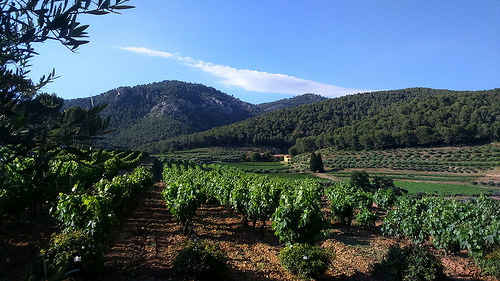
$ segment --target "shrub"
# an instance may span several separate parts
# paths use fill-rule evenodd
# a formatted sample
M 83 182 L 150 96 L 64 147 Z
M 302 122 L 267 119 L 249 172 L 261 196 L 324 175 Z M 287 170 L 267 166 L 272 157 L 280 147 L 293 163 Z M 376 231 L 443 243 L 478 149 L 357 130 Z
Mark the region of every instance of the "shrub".
M 275 232 L 275 235 L 279 237 L 280 241 L 304 243 L 313 243 L 319 241 L 323 235 L 322 231 L 326 229 L 327 223 L 321 210 L 321 198 L 323 190 L 318 182 L 311 180 L 305 180 L 299 183 L 297 182 L 283 191 L 280 200 L 279 205 L 272 217 L 272 227 Z
M 422 247 L 410 246 L 405 248 L 401 248 L 398 246 L 392 246 L 382 262 L 375 266 L 375 270 L 379 275 L 383 275 L 387 281 L 437 281 L 446 279 L 443 271 L 443 267 L 439 259 L 432 254 L 428 249 Z
M 351 174 L 350 179 L 349 181 L 350 185 L 354 186 L 359 187 L 366 191 L 371 189 L 373 187 L 372 186 L 369 180 L 369 176 L 367 172 L 365 171 L 353 171 Z
M 369 229 L 373 228 L 378 217 L 377 214 L 374 213 L 370 211 L 366 208 L 364 208 L 357 214 L 356 219 L 356 224 L 361 227 Z
M 382 189 L 393 189 L 395 188 L 393 179 L 385 177 L 376 176 L 373 180 L 373 187 L 375 190 Z
M 393 189 L 379 189 L 374 193 L 373 198 L 373 200 L 377 207 L 381 208 L 386 209 L 394 205 L 396 201 L 397 197 L 396 196 L 396 192 L 393 191 Z
M 363 191 L 360 187 L 350 185 L 350 184 L 337 182 L 326 190 L 326 196 L 330 202 L 330 206 L 332 213 L 333 218 L 338 220 L 342 223 L 350 225 L 354 214 L 354 210 L 360 209 L 367 208 L 371 206 L 372 202 L 371 194 Z
M 304 278 L 316 278 L 324 274 L 324 273 L 328 268 L 332 258 L 333 258 L 333 254 L 326 250 L 320 247 L 307 244 L 294 244 L 281 250 L 279 257 L 282 266 L 295 275 Z
M 64 229 L 65 232 L 76 230 L 82 230 L 97 239 L 102 239 L 110 234 L 112 222 L 114 221 L 115 217 L 113 210 L 111 199 L 101 196 L 94 196 L 86 194 L 67 194 L 61 193 L 59 196 L 59 200 L 56 206 L 52 211 L 52 215 L 61 225 Z
M 177 279 L 213 280 L 218 280 L 225 279 L 226 269 L 226 259 L 220 248 L 216 245 L 203 240 L 191 240 L 179 252 L 173 262 L 173 269 Z
M 53 235 L 48 248 L 41 251 L 41 255 L 44 261 L 47 276 L 56 279 L 67 277 L 72 272 L 82 277 L 88 277 L 93 276 L 101 271 L 104 265 L 104 256 L 102 251 L 100 245 L 96 243 L 94 239 L 83 231 L 79 230 L 70 232 Z

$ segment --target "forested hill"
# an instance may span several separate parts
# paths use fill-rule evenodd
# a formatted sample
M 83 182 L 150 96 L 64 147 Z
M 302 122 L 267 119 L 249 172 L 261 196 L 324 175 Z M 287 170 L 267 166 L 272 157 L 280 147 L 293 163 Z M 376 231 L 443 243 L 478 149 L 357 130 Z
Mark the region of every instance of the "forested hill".
M 110 116 L 115 132 L 105 136 L 101 144 L 107 147 L 117 147 L 136 148 L 140 146 L 148 147 L 152 143 L 182 135 L 207 130 L 214 127 L 231 124 L 273 109 L 271 108 L 282 108 L 312 102 L 322 97 L 313 95 L 300 96 L 259 106 L 244 102 L 215 89 L 201 84 L 196 84 L 177 81 L 164 81 L 156 83 L 131 87 L 123 87 L 108 91 L 97 96 L 70 100 L 65 100 L 65 107 L 78 106 L 88 108 L 94 105 L 108 104 L 107 108 L 101 113 L 103 117 Z
M 260 104 L 256 106 L 258 113 L 264 113 L 282 109 L 287 108 L 298 106 L 306 104 L 309 104 L 325 100 L 326 98 L 322 96 L 315 94 L 308 93 L 300 96 L 295 97 L 286 99 L 282 99 L 277 101 L 265 103 Z
M 238 145 L 267 145 L 285 148 L 291 147 L 291 153 L 299 153 L 325 147 L 335 146 L 339 148 L 362 149 L 397 147 L 436 144 L 456 144 L 498 139 L 500 135 L 500 89 L 485 91 L 461 91 L 439 90 L 424 88 L 412 88 L 408 89 L 357 94 L 323 101 L 307 105 L 271 112 L 230 125 L 212 129 L 207 131 L 160 142 L 152 149 L 156 151 L 207 146 Z

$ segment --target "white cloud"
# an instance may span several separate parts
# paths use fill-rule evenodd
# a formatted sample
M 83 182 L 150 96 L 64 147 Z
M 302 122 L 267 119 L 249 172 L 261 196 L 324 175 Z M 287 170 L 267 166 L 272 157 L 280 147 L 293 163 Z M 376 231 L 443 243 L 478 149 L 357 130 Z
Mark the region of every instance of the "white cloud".
M 137 53 L 153 56 L 167 58 L 172 58 L 177 60 L 185 65 L 202 70 L 202 71 L 213 75 L 222 79 L 221 83 L 229 86 L 237 86 L 249 91 L 264 93 L 275 93 L 297 95 L 307 93 L 314 93 L 330 97 L 335 97 L 362 92 L 370 91 L 368 90 L 363 90 L 344 88 L 295 77 L 283 74 L 277 74 L 253 70 L 243 69 L 238 69 L 228 66 L 214 64 L 200 60 L 198 60 L 188 57 L 184 57 L 167 52 L 153 50 L 143 47 L 120 47 L 121 49 Z
M 161 51 L 157 51 L 153 50 L 143 47 L 120 47 L 120 49 L 125 50 L 132 52 L 144 54 L 151 56 L 154 56 L 167 58 L 171 58 L 175 57 L 175 55 L 167 52 Z

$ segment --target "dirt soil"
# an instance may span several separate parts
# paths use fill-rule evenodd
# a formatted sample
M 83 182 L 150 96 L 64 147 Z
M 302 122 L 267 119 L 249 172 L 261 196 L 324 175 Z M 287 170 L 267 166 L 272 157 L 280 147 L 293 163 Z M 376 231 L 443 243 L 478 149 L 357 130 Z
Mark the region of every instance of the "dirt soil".
M 127 218 L 121 220 L 116 228 L 115 236 L 108 245 L 105 280 L 173 280 L 172 262 L 177 253 L 190 238 L 182 234 L 182 229 L 169 213 L 160 194 L 165 185 L 157 184 L 145 193 Z M 258 223 L 256 228 L 243 225 L 241 216 L 226 208 L 213 204 L 204 204 L 198 211 L 194 219 L 194 232 L 196 237 L 209 240 L 218 243 L 227 256 L 229 265 L 228 280 L 297 280 L 280 266 L 278 258 L 279 252 L 284 246 L 273 234 L 268 221 L 262 228 Z M 322 247 L 333 248 L 336 256 L 325 276 L 322 280 L 383 280 L 383 276 L 379 277 L 373 275 L 373 265 L 382 260 L 391 245 L 404 242 L 382 236 L 378 230 L 365 230 L 352 226 L 333 225 L 326 239 L 321 243 Z M 458 257 L 446 257 L 444 253 L 436 251 L 441 257 L 447 274 L 451 280 L 497 280 L 491 277 L 481 277 L 478 269 L 465 253 Z
M 23 218 L 18 222 L 15 218 L 10 218 L 1 222 L 0 227 L 0 280 L 27 280 L 32 274 L 37 274 L 41 271 L 42 267 L 41 261 L 38 257 L 40 250 L 46 247 L 49 242 L 51 234 L 55 232 L 57 228 L 55 222 L 49 217 L 48 212 L 31 220 Z

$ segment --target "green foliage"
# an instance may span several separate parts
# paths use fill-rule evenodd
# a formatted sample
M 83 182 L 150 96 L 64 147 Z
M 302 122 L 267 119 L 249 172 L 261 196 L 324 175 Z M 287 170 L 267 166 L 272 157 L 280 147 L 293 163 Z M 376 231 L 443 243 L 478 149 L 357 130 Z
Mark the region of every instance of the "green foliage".
M 373 178 L 373 182 L 372 184 L 373 188 L 377 189 L 395 189 L 394 183 L 392 179 L 387 177 L 376 176 Z
M 265 176 L 246 173 L 231 167 L 225 167 L 213 165 L 209 166 L 204 166 L 204 169 L 199 168 L 180 168 L 172 164 L 172 167 L 165 166 L 164 175 L 164 180 L 168 186 L 163 193 L 169 207 L 174 216 L 181 221 L 190 219 L 194 215 L 199 204 L 207 199 L 217 201 L 223 206 L 227 206 L 242 214 L 246 223 L 248 219 L 252 219 L 255 227 L 256 220 L 260 220 L 264 222 L 274 213 L 278 205 L 281 192 L 284 188 L 285 182 L 278 179 L 271 179 Z M 178 188 L 182 188 L 182 193 Z
M 374 168 L 378 169 L 385 168 L 400 171 L 389 172 L 369 173 L 374 175 L 373 182 L 375 188 L 380 188 L 378 176 L 384 176 L 393 179 L 399 179 L 439 181 L 451 181 L 452 177 L 456 181 L 467 183 L 478 180 L 475 174 L 482 170 L 487 170 L 493 167 L 500 165 L 500 155 L 486 158 L 481 155 L 497 155 L 499 148 L 493 144 L 484 144 L 482 145 L 453 147 L 415 148 L 405 148 L 363 151 L 352 152 L 348 150 L 328 149 L 322 150 L 325 161 L 325 165 L 337 170 L 348 169 L 363 169 Z M 346 172 L 330 172 L 333 174 L 345 177 Z M 426 173 L 408 174 L 406 170 L 419 171 Z M 306 160 L 299 156 L 294 159 L 305 164 Z M 446 175 L 441 172 L 455 173 Z
M 492 249 L 484 253 L 477 252 L 472 255 L 476 263 L 480 267 L 483 274 L 495 276 L 498 279 L 500 279 L 500 246 L 498 245 Z
M 22 210 L 29 202 L 35 209 L 48 199 L 54 198 L 61 189 L 58 175 L 52 171 L 54 160 L 62 155 L 70 156 L 76 161 L 88 160 L 91 151 L 76 150 L 76 146 L 84 146 L 97 136 L 109 132 L 110 119 L 102 120 L 98 114 L 107 106 L 103 105 L 87 109 L 74 107 L 62 111 L 63 99 L 53 95 L 40 93 L 41 88 L 55 79 L 55 71 L 41 77 L 39 82 L 35 83 L 28 76 L 31 58 L 38 53 L 32 48 L 34 44 L 54 40 L 74 51 L 80 46 L 90 42 L 81 38 L 86 37 L 88 25 L 82 25 L 77 18 L 83 14 L 101 15 L 133 7 L 124 5 L 128 0 L 106 1 L 61 1 L 57 0 L 31 1 L 6 0 L 1 2 L 0 42 L 0 145 L 2 149 L 0 158 L 0 186 L 2 197 L 1 201 L 7 197 L 9 201 L 16 202 Z M 0 217 L 6 213 L 17 214 L 17 210 L 0 202 Z M 16 170 L 19 177 L 23 178 L 21 184 L 12 181 L 8 176 L 9 170 Z M 19 170 L 15 162 L 19 160 L 31 159 L 29 166 Z M 70 178 L 69 183 L 65 183 L 66 188 L 73 185 Z
M 374 193 L 373 198 L 374 203 L 376 204 L 378 208 L 387 209 L 391 207 L 396 203 L 397 197 L 395 191 L 392 191 L 394 190 L 389 188 L 387 189 L 379 189 Z
M 253 152 L 250 157 L 250 160 L 254 162 L 257 162 L 261 160 L 261 154 L 258 152 Z
M 77 20 L 81 14 L 106 14 L 116 10 L 132 8 L 123 4 L 128 0 L 120 0 L 113 2 L 100 0 L 96 2 L 86 1 L 59 1 L 55 0 L 39 1 L 22 1 L 8 0 L 1 3 L 0 42 L 1 47 L 0 62 L 0 86 L 2 93 L 0 100 L 0 145 L 11 150 L 5 159 L 2 159 L 2 165 L 10 165 L 12 160 L 18 157 L 26 157 L 35 159 L 30 168 L 36 172 L 35 178 L 45 184 L 47 172 L 50 167 L 49 162 L 62 151 L 79 157 L 83 155 L 73 147 L 78 143 L 83 143 L 108 131 L 109 120 L 101 120 L 99 114 L 106 106 L 97 106 L 91 109 L 73 108 L 62 111 L 63 99 L 39 92 L 42 87 L 55 79 L 54 71 L 46 76 L 42 76 L 36 85 L 28 76 L 30 59 L 37 53 L 32 47 L 35 42 L 39 43 L 54 39 L 73 51 L 89 41 L 82 40 L 89 25 L 82 25 Z M 3 177 L 3 167 L 0 167 L 0 183 Z
M 446 279 L 443 271 L 443 267 L 439 259 L 432 254 L 429 250 L 421 247 L 411 247 L 401 248 L 398 246 L 392 246 L 382 262 L 376 265 L 376 271 L 379 275 L 384 276 L 384 280 L 393 281 L 437 281 Z
M 309 164 L 310 170 L 310 171 L 315 172 L 318 170 L 317 165 L 317 156 L 313 151 L 310 156 Z
M 359 187 L 366 191 L 371 190 L 372 186 L 370 182 L 368 173 L 367 172 L 363 170 L 364 171 L 353 171 L 351 172 L 351 176 L 349 181 L 349 185 Z
M 53 234 L 48 248 L 41 251 L 41 255 L 44 261 L 46 272 L 46 277 L 49 276 L 54 279 L 61 279 L 66 278 L 72 274 L 81 277 L 97 277 L 97 274 L 101 272 L 104 267 L 104 255 L 101 246 L 93 238 L 83 231 L 80 230 L 76 231 L 70 231 L 65 233 Z
M 191 240 L 179 252 L 173 262 L 173 269 L 175 273 L 176 279 L 201 280 L 224 280 L 227 271 L 226 258 L 221 249 L 217 245 L 204 240 Z
M 277 179 L 271 180 L 266 177 L 253 178 L 255 179 L 248 183 L 249 188 L 247 212 L 249 217 L 254 220 L 260 220 L 264 222 L 271 216 L 273 215 L 279 204 L 280 196 L 285 184 L 283 181 Z
M 283 191 L 278 207 L 272 217 L 272 227 L 279 239 L 289 243 L 293 242 L 302 243 L 313 243 L 320 240 L 322 236 L 322 231 L 326 229 L 327 223 L 321 210 L 321 204 L 322 188 L 317 182 L 307 180 L 297 183 L 293 186 L 289 187 Z
M 190 135 L 159 142 L 157 148 L 164 151 L 174 149 L 213 146 L 226 146 L 269 145 L 279 147 L 293 147 L 291 154 L 310 152 L 320 148 L 335 147 L 339 149 L 375 149 L 401 147 L 412 147 L 422 144 L 453 144 L 490 141 L 500 138 L 500 121 L 495 119 L 500 106 L 498 97 L 500 89 L 486 91 L 464 92 L 421 88 L 408 89 L 358 94 L 322 101 L 312 104 L 267 113 L 261 116 L 249 119 L 233 124 Z
M 427 202 L 429 199 L 425 198 L 422 200 L 417 200 L 407 196 L 401 196 L 399 200 L 397 209 L 389 211 L 383 222 L 382 230 L 385 234 L 400 237 L 407 236 L 414 244 L 420 245 L 426 242 L 429 238 L 429 234 L 422 227 L 425 218 L 424 215 L 428 208 Z
M 324 100 L 327 98 L 314 94 L 308 93 L 302 95 L 286 99 L 279 100 L 277 101 L 259 104 L 256 107 L 260 110 L 258 111 L 264 113 L 269 112 L 281 109 L 299 106 L 306 104 L 309 104 Z
M 87 194 L 67 194 L 61 193 L 56 207 L 53 211 L 53 217 L 59 222 L 66 232 L 77 230 L 80 230 L 93 237 L 99 239 L 105 238 L 110 233 L 111 225 L 115 218 L 112 203 L 110 199 L 106 197 L 89 195 Z
M 317 157 L 317 167 L 318 172 L 323 173 L 324 171 L 324 167 L 322 158 L 321 153 L 318 152 Z
M 205 199 L 205 194 L 201 184 L 202 178 L 202 172 L 198 169 L 188 169 L 184 170 L 175 168 L 169 169 L 168 168 L 164 170 L 164 180 L 167 186 L 162 192 L 162 194 L 166 202 L 168 208 L 172 214 L 182 225 L 186 227 L 187 232 L 188 222 L 194 215 L 199 206 Z
M 345 183 L 338 182 L 326 189 L 326 195 L 330 203 L 330 209 L 331 209 L 333 218 L 338 220 L 343 223 L 350 224 L 353 218 L 354 218 L 355 210 L 362 209 L 366 209 L 371 207 L 372 201 L 371 194 L 367 192 L 364 192 L 361 188 Z
M 324 169 L 321 154 L 319 153 L 315 154 L 317 153 L 312 152 L 310 158 L 309 162 L 310 170 L 313 172 L 324 172 Z
M 366 208 L 363 208 L 356 216 L 356 225 L 361 226 L 359 227 L 370 229 L 375 227 L 375 223 L 378 218 L 377 214 L 376 214 L 372 212 Z
M 111 199 L 114 210 L 123 209 L 130 202 L 134 195 L 140 192 L 143 188 L 151 185 L 153 181 L 151 172 L 142 167 L 138 167 L 132 174 L 128 175 L 114 177 L 111 181 L 106 179 L 102 179 L 94 185 L 96 192 L 101 196 L 106 197 Z
M 322 276 L 328 268 L 331 263 L 331 261 L 334 257 L 334 254 L 328 250 L 320 247 L 307 244 L 293 244 L 280 251 L 279 257 L 281 265 L 293 274 L 302 278 L 317 278 Z
M 467 249 L 471 255 L 481 255 L 500 244 L 500 203 L 493 199 L 482 196 L 464 203 L 459 201 L 428 197 L 418 200 L 405 196 L 400 199 L 396 209 L 390 211 L 384 220 L 382 229 L 384 233 L 390 235 L 408 237 L 414 244 L 422 244 L 430 240 L 435 247 L 451 252 L 455 252 L 461 249 Z

